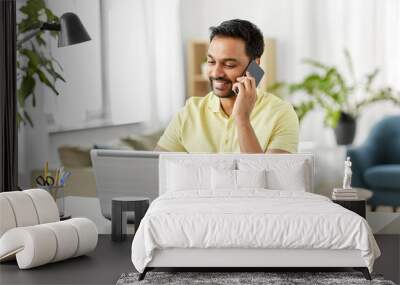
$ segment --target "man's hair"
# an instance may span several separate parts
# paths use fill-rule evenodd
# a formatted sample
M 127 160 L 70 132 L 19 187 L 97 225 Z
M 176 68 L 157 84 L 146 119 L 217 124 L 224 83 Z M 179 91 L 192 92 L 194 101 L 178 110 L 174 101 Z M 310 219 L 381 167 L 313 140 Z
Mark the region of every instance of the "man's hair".
M 242 39 L 245 43 L 246 54 L 252 59 L 259 58 L 263 54 L 264 48 L 264 43 L 263 34 L 257 26 L 250 22 L 245 20 L 237 19 L 234 19 L 222 22 L 219 26 L 214 26 L 210 27 L 210 42 L 217 36 L 225 37 L 229 37 Z

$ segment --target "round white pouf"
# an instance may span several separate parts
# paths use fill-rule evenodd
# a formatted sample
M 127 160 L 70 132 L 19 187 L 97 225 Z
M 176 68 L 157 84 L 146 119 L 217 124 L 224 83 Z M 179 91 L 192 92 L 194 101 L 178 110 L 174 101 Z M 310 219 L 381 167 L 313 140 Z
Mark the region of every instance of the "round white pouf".
M 39 266 L 47 263 L 54 262 L 85 254 L 95 249 L 98 239 L 98 234 L 96 226 L 91 220 L 84 218 L 74 218 L 69 220 L 26 227 L 15 228 L 8 231 L 0 238 L 0 260 L 7 260 L 15 256 L 20 269 L 26 269 Z

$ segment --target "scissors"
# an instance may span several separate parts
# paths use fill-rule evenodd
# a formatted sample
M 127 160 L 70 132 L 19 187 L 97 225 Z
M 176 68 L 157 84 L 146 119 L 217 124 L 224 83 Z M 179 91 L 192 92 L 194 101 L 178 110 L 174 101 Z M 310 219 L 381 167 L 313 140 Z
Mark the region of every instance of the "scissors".
M 53 186 L 54 184 L 54 178 L 51 176 L 46 176 L 46 178 L 43 176 L 41 175 L 39 176 L 34 180 L 38 183 L 36 184 L 38 184 L 42 186 Z

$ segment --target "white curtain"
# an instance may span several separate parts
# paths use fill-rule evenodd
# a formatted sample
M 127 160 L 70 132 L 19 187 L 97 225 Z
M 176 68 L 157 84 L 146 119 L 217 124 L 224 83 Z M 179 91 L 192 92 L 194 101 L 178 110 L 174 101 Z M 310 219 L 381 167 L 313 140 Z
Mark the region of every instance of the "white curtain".
M 108 112 L 112 124 L 123 124 L 137 122 L 144 122 L 154 127 L 166 124 L 172 116 L 183 104 L 185 98 L 184 89 L 183 57 L 179 11 L 179 0 L 103 0 L 103 7 L 105 62 L 105 78 L 106 82 L 105 103 L 108 107 Z
M 147 47 L 150 54 L 149 59 L 151 63 L 151 69 L 152 87 L 151 91 L 152 109 L 152 123 L 164 125 L 168 123 L 173 115 L 183 106 L 185 100 L 184 67 L 184 56 L 182 40 L 180 14 L 180 0 L 144 0 L 146 13 L 147 41 Z

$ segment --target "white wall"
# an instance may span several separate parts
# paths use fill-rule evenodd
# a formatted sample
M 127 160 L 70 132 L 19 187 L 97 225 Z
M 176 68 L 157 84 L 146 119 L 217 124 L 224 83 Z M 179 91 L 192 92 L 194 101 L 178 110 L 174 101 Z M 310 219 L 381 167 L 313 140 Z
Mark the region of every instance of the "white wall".
M 104 40 L 103 41 L 103 58 L 106 83 L 104 91 L 108 100 L 109 120 L 113 125 L 124 124 L 142 121 L 146 121 L 150 119 L 149 113 L 150 109 L 149 95 L 151 91 L 151 81 L 147 80 L 151 76 L 148 58 L 149 54 L 146 41 L 147 37 L 146 32 L 142 1 L 120 0 L 103 0 L 101 4 L 102 6 L 102 23 Z
M 90 41 L 62 48 L 58 48 L 57 41 L 50 38 L 49 33 L 46 33 L 52 55 L 59 61 L 63 68 L 62 74 L 66 81 L 66 83 L 59 81 L 56 86 L 61 95 L 55 97 L 48 88 L 43 90 L 45 98 L 44 103 L 44 112 L 46 116 L 49 130 L 54 131 L 79 128 L 96 125 L 102 117 L 103 112 L 102 91 L 101 31 L 100 28 L 100 6 L 98 0 L 87 0 L 83 1 L 71 0 L 52 0 L 47 2 L 48 7 L 52 10 L 54 14 L 60 17 L 64 12 L 72 12 L 77 14 L 91 37 Z M 89 116 L 94 113 L 98 116 Z

